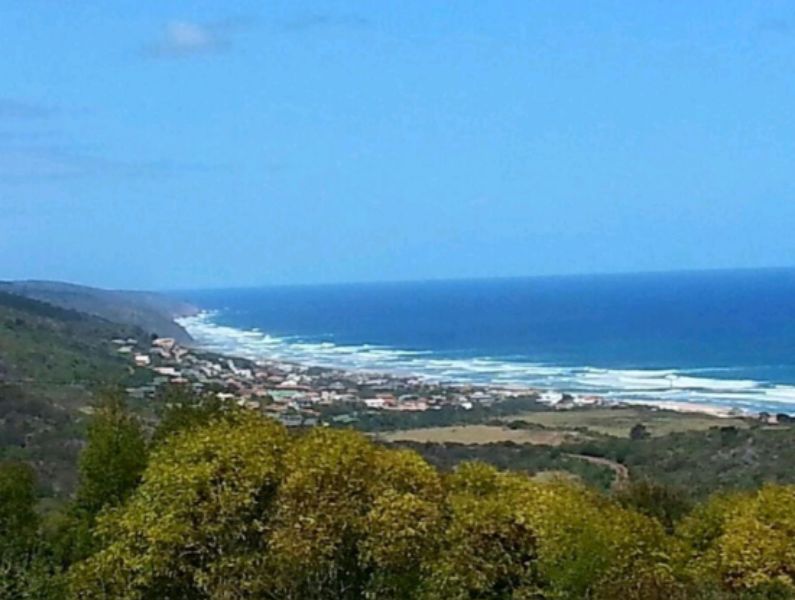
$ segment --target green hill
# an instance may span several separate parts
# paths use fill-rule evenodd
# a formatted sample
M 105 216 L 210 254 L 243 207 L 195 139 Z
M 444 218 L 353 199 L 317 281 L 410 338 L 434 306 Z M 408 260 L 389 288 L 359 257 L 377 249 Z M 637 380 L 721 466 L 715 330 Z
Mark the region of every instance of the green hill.
M 0 458 L 19 458 L 31 461 L 40 473 L 40 479 L 50 491 L 68 490 L 73 486 L 75 460 L 82 442 L 83 423 L 96 390 L 105 385 L 122 384 L 149 376 L 149 371 L 132 369 L 129 358 L 119 353 L 114 338 L 134 339 L 142 347 L 148 344 L 148 334 L 136 327 L 115 323 L 93 316 L 16 295 L 0 292 Z
M 19 296 L 0 292 L 0 357 L 4 379 L 14 381 L 32 381 L 38 383 L 71 384 L 83 382 L 93 382 L 99 379 L 120 378 L 126 373 L 129 362 L 115 350 L 112 340 L 118 338 L 133 338 L 143 343 L 147 336 L 142 330 L 134 327 L 110 322 L 103 319 Z
M 100 317 L 109 321 L 131 325 L 139 328 L 150 334 L 156 334 L 162 337 L 172 337 L 183 343 L 191 342 L 189 334 L 179 325 L 173 321 L 174 317 L 195 314 L 198 309 L 182 301 L 164 295 L 149 292 L 108 290 L 60 282 L 42 281 L 18 281 L 16 282 L 0 282 L 0 291 L 41 301 L 56 306 Z

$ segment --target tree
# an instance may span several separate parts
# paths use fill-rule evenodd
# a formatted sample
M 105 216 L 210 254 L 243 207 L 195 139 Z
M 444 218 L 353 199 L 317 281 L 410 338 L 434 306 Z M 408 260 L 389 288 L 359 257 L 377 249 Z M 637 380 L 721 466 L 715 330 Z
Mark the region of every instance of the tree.
M 9 461 L 0 463 L 0 598 L 34 598 L 43 600 L 49 598 L 61 598 L 57 571 L 38 535 L 39 519 L 36 510 L 35 476 L 32 468 L 27 464 Z
M 635 440 L 641 440 L 649 438 L 650 434 L 646 426 L 641 423 L 638 423 L 632 427 L 629 434 L 630 439 Z
M 179 431 L 155 448 L 140 483 L 124 504 L 103 510 L 97 518 L 98 552 L 71 567 L 68 576 L 72 598 L 177 598 L 319 600 L 400 600 L 573 598 L 647 600 L 684 598 L 675 541 L 655 519 L 621 506 L 601 494 L 569 480 L 535 481 L 523 474 L 501 472 L 482 463 L 464 463 L 444 478 L 415 452 L 380 447 L 358 432 L 320 428 L 291 436 L 282 425 L 249 411 L 231 410 L 205 424 Z
M 787 425 L 795 423 L 795 417 L 786 413 L 778 413 L 776 416 L 776 422 L 779 424 L 787 424 Z
M 291 442 L 283 426 L 248 411 L 235 411 L 200 428 L 176 434 L 154 451 L 141 485 L 124 506 L 104 513 L 97 519 L 101 550 L 72 568 L 69 577 L 73 595 L 79 598 L 126 597 L 335 599 L 368 597 L 406 599 L 414 598 L 426 565 L 435 552 L 442 521 L 443 491 L 438 473 L 414 452 L 381 449 L 357 432 L 317 429 Z
M 21 462 L 8 461 L 0 463 L 0 552 L 16 550 L 28 546 L 34 538 L 38 525 L 38 517 L 35 511 L 35 474 L 30 466 Z
M 644 600 L 681 598 L 683 592 L 673 570 L 670 541 L 658 523 L 642 515 L 621 508 L 583 486 L 562 479 L 542 482 L 517 474 L 501 473 L 486 465 L 463 463 L 448 481 L 448 503 L 453 516 L 445 532 L 445 542 L 438 559 L 429 570 L 428 599 L 577 598 Z
M 263 563 L 267 549 L 266 536 L 274 510 L 274 500 L 282 474 L 281 458 L 287 446 L 287 433 L 281 425 L 252 413 L 237 411 L 225 419 L 212 422 L 200 429 L 181 432 L 155 449 L 140 486 L 124 506 L 100 516 L 97 527 L 102 546 L 97 553 L 71 568 L 69 578 L 72 594 L 77 598 L 238 598 L 251 597 L 253 587 L 262 585 L 261 579 L 269 577 Z
M 228 407 L 213 393 L 198 394 L 190 387 L 186 385 L 171 384 L 160 390 L 155 398 L 155 402 L 160 408 L 160 419 L 152 437 L 152 442 L 157 445 L 176 433 L 205 425 L 224 414 Z
M 121 504 L 138 484 L 147 460 L 146 444 L 140 425 L 136 419 L 127 412 L 122 394 L 117 391 L 108 391 L 103 396 L 88 427 L 87 444 L 81 453 L 79 461 L 79 483 L 77 493 L 77 506 L 91 516 L 96 515 L 101 509 Z
M 295 442 L 285 457 L 286 477 L 279 491 L 270 545 L 272 553 L 269 563 L 276 577 L 271 591 L 278 598 L 297 599 L 414 598 L 421 579 L 423 566 L 433 553 L 441 525 L 443 491 L 438 473 L 417 454 L 410 451 L 392 451 L 377 447 L 360 433 L 317 428 Z
M 757 492 L 719 495 L 695 510 L 682 524 L 678 531 L 679 536 L 690 551 L 686 558 L 689 570 L 694 579 L 709 581 L 730 592 L 741 594 L 755 594 L 759 597 L 795 597 L 795 486 L 766 485 Z
M 494 468 L 482 463 L 474 462 L 461 464 L 447 480 L 451 517 L 444 533 L 441 550 L 428 567 L 428 575 L 422 595 L 428 600 L 467 599 L 535 598 L 547 584 L 539 571 L 539 545 L 538 532 L 522 516 L 517 506 L 525 480 L 515 479 L 499 474 Z
M 689 512 L 691 505 L 681 490 L 645 479 L 637 481 L 631 481 L 621 486 L 615 493 L 616 500 L 624 507 L 633 509 L 642 514 L 655 518 L 661 523 L 668 533 L 673 533 L 676 524 Z

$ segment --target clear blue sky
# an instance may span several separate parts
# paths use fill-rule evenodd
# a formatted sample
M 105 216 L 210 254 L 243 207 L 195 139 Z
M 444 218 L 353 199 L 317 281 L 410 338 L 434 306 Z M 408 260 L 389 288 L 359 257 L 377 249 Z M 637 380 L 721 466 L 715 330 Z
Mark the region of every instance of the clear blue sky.
M 794 265 L 795 245 L 795 3 L 770 1 L 639 2 L 481 1 L 323 2 L 200 1 L 186 2 L 4 0 L 0 6 L 0 278 L 52 278 L 113 287 L 176 288 L 287 283 L 529 275 L 536 274 Z

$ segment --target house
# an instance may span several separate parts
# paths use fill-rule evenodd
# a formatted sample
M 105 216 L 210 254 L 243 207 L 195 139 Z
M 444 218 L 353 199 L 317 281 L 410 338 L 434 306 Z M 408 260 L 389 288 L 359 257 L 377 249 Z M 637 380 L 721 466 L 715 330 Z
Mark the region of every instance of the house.
M 153 347 L 161 348 L 169 352 L 173 349 L 176 343 L 175 339 L 171 338 L 157 338 L 151 341 Z
M 550 391 L 546 391 L 541 394 L 539 398 L 539 402 L 550 404 L 555 404 L 563 399 L 563 394 L 559 392 Z
M 479 390 L 470 395 L 470 400 L 482 404 L 491 404 L 494 402 L 494 398 L 489 394 Z
M 144 354 L 136 354 L 134 357 L 134 361 L 136 365 L 141 367 L 148 366 L 151 362 L 149 356 Z
M 276 387 L 282 390 L 288 390 L 305 392 L 313 390 L 310 386 L 302 385 L 294 380 L 287 380 Z
M 417 400 L 413 400 L 402 402 L 396 407 L 397 410 L 406 411 L 425 411 L 429 408 L 426 401 L 419 399 Z
M 160 375 L 168 377 L 177 377 L 181 374 L 173 367 L 155 367 L 153 370 Z

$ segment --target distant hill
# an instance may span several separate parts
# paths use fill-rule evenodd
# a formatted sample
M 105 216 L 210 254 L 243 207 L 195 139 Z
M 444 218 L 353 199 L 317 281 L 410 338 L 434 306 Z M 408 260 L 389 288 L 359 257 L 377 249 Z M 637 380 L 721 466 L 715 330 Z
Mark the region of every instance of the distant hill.
M 85 415 L 97 389 L 105 385 L 123 385 L 152 378 L 148 370 L 132 368 L 129 356 L 121 355 L 113 339 L 136 340 L 135 347 L 148 348 L 150 334 L 135 326 L 115 323 L 99 317 L 63 308 L 22 296 L 0 292 L 0 458 L 17 458 L 30 461 L 39 472 L 41 483 L 48 492 L 66 492 L 74 486 L 76 457 L 82 443 Z
M 134 338 L 144 347 L 148 346 L 147 333 L 139 327 L 112 322 L 102 318 L 18 295 L 0 292 L 0 379 L 7 381 L 70 385 L 120 378 L 129 369 L 129 360 L 119 355 L 111 340 L 118 338 Z
M 147 292 L 108 290 L 59 282 L 43 281 L 17 281 L 13 282 L 0 282 L 0 291 L 25 297 L 48 303 L 58 307 L 74 310 L 101 317 L 109 321 L 136 326 L 148 333 L 164 337 L 172 337 L 184 344 L 191 343 L 191 337 L 184 328 L 173 321 L 175 317 L 188 316 L 199 312 L 197 308 L 182 301 L 159 294 Z

